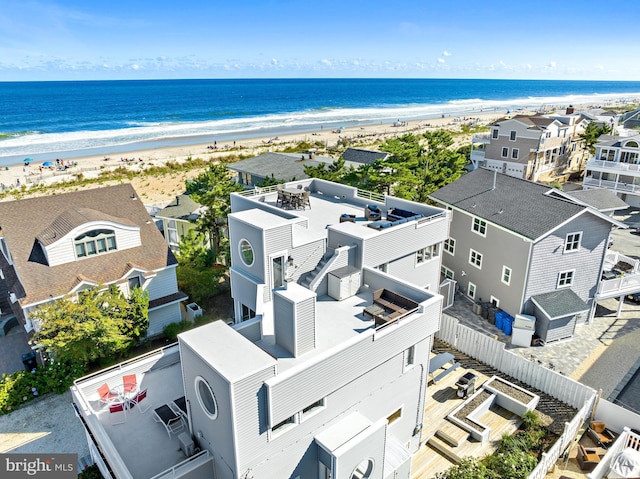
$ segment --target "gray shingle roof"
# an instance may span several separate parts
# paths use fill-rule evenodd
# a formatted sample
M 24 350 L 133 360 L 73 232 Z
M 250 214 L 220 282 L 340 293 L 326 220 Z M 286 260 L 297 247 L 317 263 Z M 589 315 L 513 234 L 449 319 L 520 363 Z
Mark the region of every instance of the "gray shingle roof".
M 122 278 L 127 271 L 134 267 L 149 271 L 163 268 L 178 263 L 131 185 L 124 184 L 76 192 L 0 203 L 0 227 L 12 257 L 24 294 L 20 294 L 18 284 L 12 291 L 18 296 L 21 304 L 29 304 L 66 294 L 83 279 L 98 284 L 106 284 Z M 142 246 L 85 258 L 81 260 L 55 266 L 48 266 L 38 242 L 37 237 L 59 218 L 72 219 L 74 223 L 81 218 L 79 211 L 88 214 L 87 218 L 96 218 L 103 214 L 105 218 L 139 226 Z
M 621 199 L 612 191 L 606 188 L 595 188 L 597 189 L 579 190 L 567 192 L 565 193 L 591 206 L 599 211 L 604 212 L 615 210 L 625 209 L 629 207 L 629 205 Z
M 176 196 L 174 200 L 168 205 L 155 214 L 156 217 L 188 220 L 193 214 L 197 215 L 198 210 L 203 207 L 187 195 L 184 194 Z
M 348 148 L 343 152 L 342 157 L 345 161 L 363 164 L 372 164 L 377 160 L 386 158 L 389 154 L 385 152 L 374 151 L 361 149 L 352 148 Z
M 297 180 L 309 178 L 304 172 L 304 165 L 315 166 L 325 163 L 332 163 L 334 159 L 326 157 L 317 157 L 314 159 L 310 159 L 308 154 L 304 155 L 305 159 L 301 159 L 303 154 L 296 154 L 268 152 L 258 156 L 244 160 L 239 161 L 228 165 L 228 169 L 235 171 L 248 173 L 254 176 L 264 178 L 271 177 L 272 173 L 276 180 L 282 180 L 289 181 L 295 178 Z
M 582 300 L 577 294 L 570 289 L 567 288 L 550 292 L 532 296 L 532 301 L 551 319 L 557 319 L 581 313 L 589 310 L 589 305 Z
M 480 168 L 464 175 L 454 182 L 441 188 L 429 196 L 437 201 L 449 205 L 531 239 L 536 240 L 568 220 L 584 211 L 588 207 L 576 204 L 567 199 L 548 195 L 552 188 L 536 183 Z M 495 190 L 493 187 L 495 177 Z

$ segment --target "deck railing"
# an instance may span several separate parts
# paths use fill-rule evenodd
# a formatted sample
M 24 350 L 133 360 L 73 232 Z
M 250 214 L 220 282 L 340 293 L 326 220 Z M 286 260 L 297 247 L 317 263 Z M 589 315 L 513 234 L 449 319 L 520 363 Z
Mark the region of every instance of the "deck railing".
M 610 161 L 599 159 L 594 159 L 588 160 L 587 167 L 595 167 L 615 170 L 635 172 L 640 172 L 640 164 L 628 163 L 614 161 Z
M 589 479 L 603 479 L 609 474 L 611 465 L 613 461 L 624 449 L 629 448 L 636 450 L 640 450 L 640 435 L 632 431 L 627 427 L 625 427 L 621 435 L 616 440 L 613 445 L 609 447 L 606 454 L 594 469 L 587 477 Z

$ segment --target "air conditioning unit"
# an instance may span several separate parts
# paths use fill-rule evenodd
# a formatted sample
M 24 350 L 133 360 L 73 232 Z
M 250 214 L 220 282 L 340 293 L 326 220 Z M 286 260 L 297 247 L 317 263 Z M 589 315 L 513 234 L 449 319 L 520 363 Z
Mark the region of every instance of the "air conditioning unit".
M 186 457 L 192 457 L 195 453 L 195 446 L 194 442 L 189 434 L 184 432 L 180 434 L 179 433 L 178 438 L 182 452 L 184 453 Z

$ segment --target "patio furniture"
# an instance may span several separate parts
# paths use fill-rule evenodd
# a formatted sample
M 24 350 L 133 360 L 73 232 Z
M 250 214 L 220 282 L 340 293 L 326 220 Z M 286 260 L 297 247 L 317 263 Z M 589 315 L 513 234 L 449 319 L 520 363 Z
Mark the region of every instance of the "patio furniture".
M 440 369 L 446 364 L 450 362 L 453 362 L 455 358 L 453 354 L 448 352 L 444 352 L 436 355 L 430 359 L 429 364 L 429 375 Z
M 388 221 L 376 221 L 367 224 L 368 227 L 379 230 L 390 227 L 392 226 L 392 222 Z
M 106 383 L 98 388 L 98 394 L 101 402 L 108 404 L 119 398 L 120 394 L 113 392 L 107 383 Z
M 377 326 L 383 326 L 387 324 L 411 313 L 418 309 L 418 303 L 410 299 L 386 289 L 382 288 L 373 292 L 373 304 L 378 306 L 384 310 L 380 313 L 373 316 Z
M 147 396 L 147 389 L 142 389 L 144 390 L 139 391 L 131 398 L 128 401 L 129 408 L 137 407 L 138 413 L 144 413 L 149 409 L 150 405 L 148 403 L 147 406 L 141 405 L 141 403 Z
M 125 423 L 126 421 L 127 405 L 123 402 L 117 402 L 109 405 L 109 409 L 111 424 L 116 425 Z M 120 418 L 122 419 L 118 419 L 117 413 L 121 413 Z
M 580 467 L 584 471 L 591 471 L 600 463 L 600 458 L 595 448 L 585 448 L 582 444 L 578 444 L 577 454 L 576 458 Z
M 357 216 L 345 213 L 340 216 L 340 223 L 347 222 L 351 222 L 355 223 L 356 219 L 356 217 Z
M 392 208 L 387 211 L 386 219 L 393 222 L 398 220 L 412 218 L 418 214 L 405 210 L 397 208 Z
M 169 405 L 165 404 L 154 410 L 154 420 L 162 424 L 165 428 L 170 439 L 172 433 L 178 433 L 184 429 L 184 423 L 181 415 L 172 410 Z
M 376 205 L 368 205 L 365 207 L 365 211 L 364 213 L 366 220 L 371 221 L 376 221 L 380 220 L 382 216 L 380 208 Z
M 606 427 L 606 423 L 598 421 L 591 422 L 587 432 L 592 439 L 599 445 L 604 448 L 606 448 L 613 443 L 615 439 L 615 434 Z
M 305 210 L 307 205 L 311 210 L 310 199 L 310 191 L 308 190 L 303 190 L 303 191 L 301 199 L 301 205 L 304 211 L 304 208 Z
M 173 407 L 172 408 L 175 412 L 181 415 L 185 418 L 187 417 L 187 407 L 185 395 L 181 397 L 176 399 L 172 402 Z
M 126 396 L 126 394 L 135 393 L 137 390 L 137 378 L 136 374 L 123 375 L 123 392 Z

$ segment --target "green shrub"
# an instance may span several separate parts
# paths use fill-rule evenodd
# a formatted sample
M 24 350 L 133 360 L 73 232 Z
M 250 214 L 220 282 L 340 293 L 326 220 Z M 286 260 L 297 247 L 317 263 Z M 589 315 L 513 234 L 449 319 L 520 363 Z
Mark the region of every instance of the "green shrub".
M 179 322 L 174 322 L 167 325 L 163 328 L 163 335 L 167 338 L 172 340 L 176 339 L 178 334 L 189 329 L 193 327 L 192 323 L 188 321 L 181 321 Z
M 81 479 L 102 479 L 103 477 L 100 472 L 96 464 L 87 467 L 78 474 L 78 478 Z
M 60 361 L 52 361 L 32 371 L 20 371 L 10 374 L 3 374 L 0 380 L 0 414 L 7 414 L 17 409 L 26 403 L 45 394 L 52 393 L 60 394 L 69 389 L 75 379 L 86 373 L 86 366 L 78 362 Z

